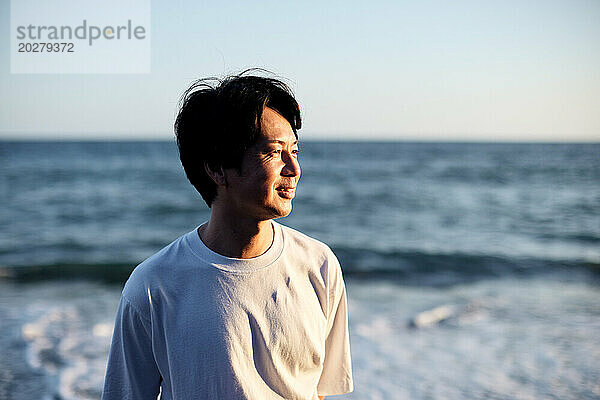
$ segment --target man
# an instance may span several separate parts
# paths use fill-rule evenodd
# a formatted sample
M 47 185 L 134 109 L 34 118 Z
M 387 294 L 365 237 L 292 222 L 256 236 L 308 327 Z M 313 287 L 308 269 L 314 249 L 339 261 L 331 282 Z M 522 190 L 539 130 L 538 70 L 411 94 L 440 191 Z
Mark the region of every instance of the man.
M 301 126 L 299 107 L 288 87 L 279 80 L 243 73 L 223 80 L 211 79 L 198 81 L 184 94 L 175 127 L 181 162 L 190 181 L 211 208 L 210 220 L 184 235 L 136 267 L 124 288 L 117 315 L 102 399 L 155 399 L 160 391 L 162 399 L 314 399 L 350 392 L 353 388 L 348 333 L 346 295 L 340 267 L 336 257 L 326 245 L 273 221 L 290 213 L 300 174 L 297 131 Z

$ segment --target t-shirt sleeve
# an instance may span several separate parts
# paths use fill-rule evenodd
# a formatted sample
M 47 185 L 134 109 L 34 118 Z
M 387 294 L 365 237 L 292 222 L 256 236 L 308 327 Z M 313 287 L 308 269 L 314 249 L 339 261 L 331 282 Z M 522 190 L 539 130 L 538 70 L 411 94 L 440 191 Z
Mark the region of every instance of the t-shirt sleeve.
M 329 266 L 329 296 L 330 302 L 328 319 L 327 334 L 325 345 L 325 355 L 323 369 L 317 388 L 318 394 L 322 396 L 343 394 L 353 391 L 353 385 L 348 324 L 348 317 L 346 291 L 341 269 L 337 259 L 332 252 L 328 260 Z
M 134 400 L 156 399 L 158 395 L 161 381 L 160 374 L 154 359 L 152 348 L 150 322 L 143 317 L 126 297 L 122 295 L 117 313 L 103 391 L 102 400 Z

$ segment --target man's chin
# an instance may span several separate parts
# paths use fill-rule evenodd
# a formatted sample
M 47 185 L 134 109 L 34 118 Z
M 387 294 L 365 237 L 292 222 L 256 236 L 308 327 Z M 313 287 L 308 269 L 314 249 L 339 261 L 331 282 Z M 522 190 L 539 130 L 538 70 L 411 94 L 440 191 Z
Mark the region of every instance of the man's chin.
M 292 205 L 290 200 L 289 205 L 289 206 L 278 207 L 274 209 L 272 209 L 273 213 L 271 214 L 275 215 L 271 218 L 273 219 L 282 218 L 286 217 L 291 214 L 292 209 Z

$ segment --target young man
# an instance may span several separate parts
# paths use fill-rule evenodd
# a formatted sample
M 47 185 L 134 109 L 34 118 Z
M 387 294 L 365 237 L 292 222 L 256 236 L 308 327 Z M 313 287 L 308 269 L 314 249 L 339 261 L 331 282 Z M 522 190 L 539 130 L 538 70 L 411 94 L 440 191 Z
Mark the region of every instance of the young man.
M 345 288 L 339 263 L 328 246 L 272 220 L 289 215 L 300 175 L 297 132 L 301 125 L 299 106 L 288 87 L 279 80 L 243 74 L 222 79 L 199 80 L 185 93 L 175 127 L 181 162 L 189 179 L 212 210 L 209 221 L 181 237 L 136 267 L 124 288 L 117 315 L 103 393 L 103 400 L 155 399 L 160 391 L 162 399 L 186 400 L 197 399 L 312 399 L 350 392 L 353 388 L 349 343 Z

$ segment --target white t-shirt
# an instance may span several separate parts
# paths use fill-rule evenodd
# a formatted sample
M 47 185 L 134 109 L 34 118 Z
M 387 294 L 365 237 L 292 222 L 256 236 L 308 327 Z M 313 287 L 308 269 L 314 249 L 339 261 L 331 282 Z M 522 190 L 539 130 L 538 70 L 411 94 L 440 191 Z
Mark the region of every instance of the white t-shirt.
M 102 400 L 155 399 L 161 390 L 161 399 L 176 400 L 207 399 L 246 399 L 257 400 L 280 399 L 317 399 L 317 395 L 331 395 L 347 393 L 353 391 L 345 287 L 338 261 L 327 245 L 273 221 L 274 237 L 271 247 L 262 255 L 249 259 L 228 258 L 212 251 L 204 245 L 196 230 L 182 236 L 136 267 L 124 288 L 117 314 Z

